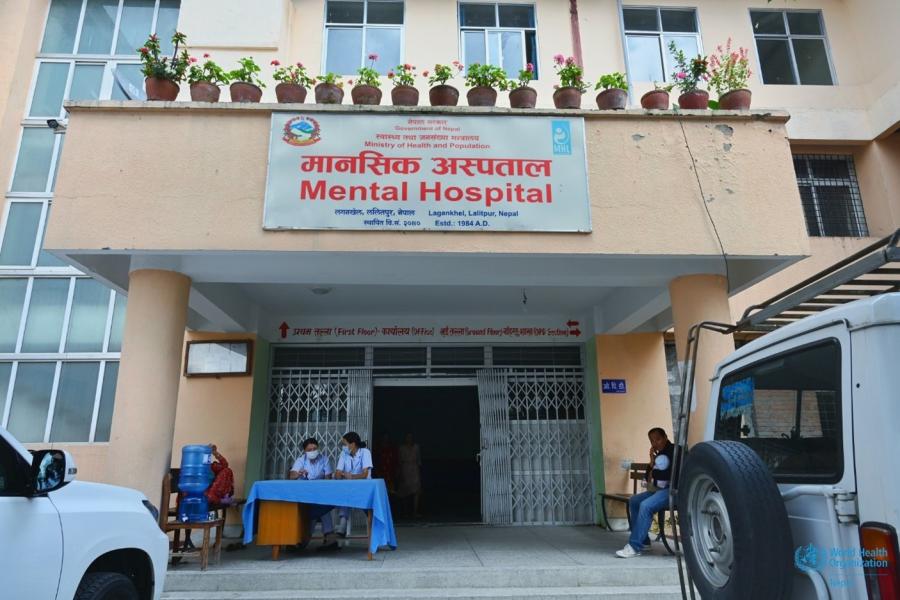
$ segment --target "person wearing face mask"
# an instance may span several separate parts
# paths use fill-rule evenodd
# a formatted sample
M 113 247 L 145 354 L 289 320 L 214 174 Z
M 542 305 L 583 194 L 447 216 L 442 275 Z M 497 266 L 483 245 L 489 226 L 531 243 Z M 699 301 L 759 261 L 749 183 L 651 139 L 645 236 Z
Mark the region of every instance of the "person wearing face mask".
M 342 453 L 338 461 L 334 475 L 334 479 L 344 479 L 348 480 L 359 479 L 370 479 L 373 466 L 372 454 L 358 434 L 352 431 L 345 434 L 341 439 L 342 447 Z M 341 523 L 337 529 L 341 532 L 345 531 L 346 523 L 350 515 L 350 509 L 345 507 L 341 509 Z
M 331 464 L 327 456 L 320 452 L 316 438 L 308 438 L 303 443 L 303 452 L 294 463 L 289 473 L 289 480 L 318 480 L 331 479 L 333 475 Z M 333 506 L 319 505 L 310 505 L 308 514 L 311 524 L 318 520 L 322 523 L 322 529 L 325 540 L 319 551 L 333 551 L 341 549 L 334 537 L 334 531 L 332 515 Z M 308 543 L 308 539 L 299 545 L 302 550 Z

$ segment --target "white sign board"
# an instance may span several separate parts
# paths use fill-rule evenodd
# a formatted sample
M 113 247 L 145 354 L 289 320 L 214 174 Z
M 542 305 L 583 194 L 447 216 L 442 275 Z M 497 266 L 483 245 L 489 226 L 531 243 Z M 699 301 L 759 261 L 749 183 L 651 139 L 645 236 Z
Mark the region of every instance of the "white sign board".
M 591 231 L 583 118 L 488 116 L 295 113 L 274 112 L 272 118 L 264 215 L 264 229 L 309 229 L 587 232 Z

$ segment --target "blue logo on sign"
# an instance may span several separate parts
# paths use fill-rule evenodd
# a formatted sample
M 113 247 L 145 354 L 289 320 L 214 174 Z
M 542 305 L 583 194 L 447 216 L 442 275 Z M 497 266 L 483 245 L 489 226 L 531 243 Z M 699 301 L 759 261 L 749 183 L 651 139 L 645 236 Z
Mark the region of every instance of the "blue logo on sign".
M 796 548 L 794 555 L 795 565 L 799 570 L 804 571 L 817 570 L 822 564 L 821 551 L 812 544 L 807 545 Z
M 572 148 L 570 124 L 568 121 L 559 120 L 555 120 L 551 122 L 552 130 L 553 155 L 572 155 Z

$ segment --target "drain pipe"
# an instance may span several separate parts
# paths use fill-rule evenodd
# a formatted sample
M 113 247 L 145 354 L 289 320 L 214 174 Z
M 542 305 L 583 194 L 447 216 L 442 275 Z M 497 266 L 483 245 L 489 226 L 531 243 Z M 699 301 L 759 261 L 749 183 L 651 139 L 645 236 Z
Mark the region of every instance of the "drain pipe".
M 570 24 L 572 41 L 573 53 L 576 63 L 580 66 L 584 67 L 582 49 L 577 0 L 569 0 Z

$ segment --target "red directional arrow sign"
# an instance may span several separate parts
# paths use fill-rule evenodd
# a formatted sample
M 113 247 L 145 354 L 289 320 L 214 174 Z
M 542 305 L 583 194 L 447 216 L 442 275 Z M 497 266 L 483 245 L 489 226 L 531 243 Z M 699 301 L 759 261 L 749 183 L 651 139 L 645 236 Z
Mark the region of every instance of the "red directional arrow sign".
M 569 333 L 574 336 L 577 337 L 581 335 L 581 333 L 580 329 L 576 328 L 570 330 Z
M 283 339 L 287 337 L 287 333 L 290 328 L 288 324 L 286 322 L 282 322 L 278 329 L 280 330 L 281 334 L 281 338 Z
M 566 325 L 571 328 L 573 327 L 577 327 L 580 324 L 579 321 L 578 321 L 571 320 L 567 321 Z

